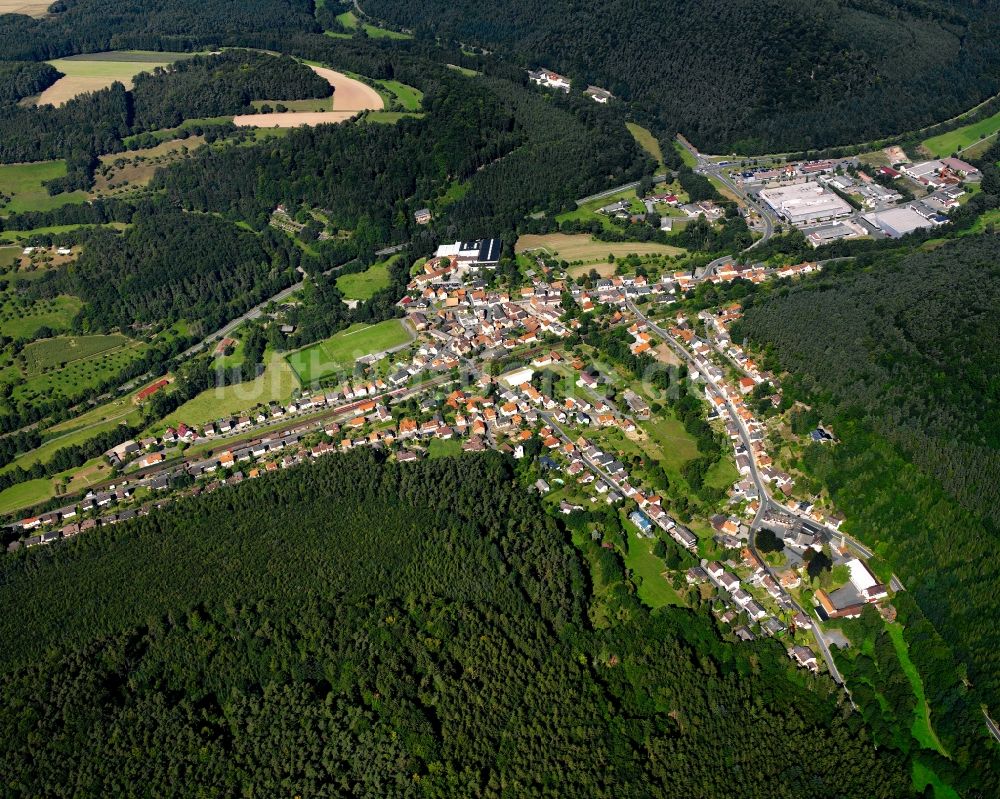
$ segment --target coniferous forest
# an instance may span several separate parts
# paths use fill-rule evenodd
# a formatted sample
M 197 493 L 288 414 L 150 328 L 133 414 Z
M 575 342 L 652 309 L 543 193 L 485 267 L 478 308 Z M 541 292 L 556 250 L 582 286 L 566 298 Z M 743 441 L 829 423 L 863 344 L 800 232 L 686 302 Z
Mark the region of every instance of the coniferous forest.
M 1000 85 L 1000 19 L 995 4 L 970 2 L 897 2 L 890 0 L 768 0 L 764 2 L 628 0 L 589 4 L 560 0 L 540 4 L 518 0 L 430 0 L 418 4 L 402 0 L 367 0 L 366 13 L 415 31 L 418 37 L 439 37 L 514 55 L 571 76 L 578 92 L 595 83 L 634 105 L 654 125 L 681 131 L 706 152 L 776 152 L 854 143 L 914 129 L 945 119 L 996 93 Z
M 710 619 L 685 611 L 648 612 L 624 592 L 614 625 L 592 630 L 587 622 L 588 580 L 564 529 L 519 487 L 507 461 L 496 453 L 398 466 L 365 451 L 339 456 L 206 496 L 61 547 L 3 561 L 0 593 L 9 612 L 0 623 L 4 645 L 0 658 L 0 767 L 6 788 L 19 795 L 102 795 L 503 796 L 634 796 L 899 797 L 911 795 L 905 759 L 890 747 L 876 750 L 858 715 L 834 701 L 829 682 L 796 674 L 780 646 L 764 642 L 742 647 L 720 642 Z
M 997 424 L 996 342 L 1000 339 L 996 309 L 1000 306 L 1000 236 L 986 233 L 906 256 L 884 254 L 826 271 L 821 278 L 745 300 L 746 316 L 733 330 L 734 336 L 764 348 L 772 367 L 789 372 L 785 394 L 811 404 L 842 439 L 836 447 L 812 446 L 803 456 L 803 467 L 826 484 L 855 531 L 893 564 L 920 610 L 910 608 L 917 620 L 923 612 L 965 665 L 958 666 L 943 645 L 926 643 L 911 648 L 925 659 L 920 669 L 934 681 L 942 712 L 935 724 L 959 743 L 978 720 L 979 709 L 965 697 L 971 684 L 994 704 L 1000 696 L 997 674 L 996 579 L 1000 565 L 997 552 L 1000 430 Z

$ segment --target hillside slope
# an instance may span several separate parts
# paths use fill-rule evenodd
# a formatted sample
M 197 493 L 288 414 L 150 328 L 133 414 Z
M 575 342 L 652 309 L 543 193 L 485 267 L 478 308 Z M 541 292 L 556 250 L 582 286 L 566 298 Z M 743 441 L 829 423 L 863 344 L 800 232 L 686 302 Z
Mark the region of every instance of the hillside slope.
M 997 632 L 998 516 L 1000 509 L 1000 428 L 997 411 L 1000 400 L 996 343 L 1000 338 L 996 309 L 1000 304 L 1000 235 L 990 233 L 949 242 L 933 250 L 904 256 L 877 255 L 866 268 L 849 267 L 752 300 L 732 336 L 766 349 L 777 367 L 791 372 L 783 387 L 814 405 L 842 440 L 834 447 L 816 445 L 806 452 L 802 465 L 828 487 L 853 532 L 887 558 L 944 640 L 951 646 L 972 682 L 962 686 L 941 650 L 924 648 L 918 654 L 943 663 L 928 667 L 942 675 L 947 668 L 959 698 L 948 701 L 935 725 L 958 743 L 980 724 L 978 707 L 961 708 L 968 687 L 976 689 L 970 701 L 1000 708 L 1000 663 Z
M 707 619 L 683 612 L 650 617 L 636 605 L 613 629 L 586 631 L 584 575 L 564 534 L 496 453 L 396 467 L 369 451 L 339 456 L 211 494 L 118 528 L 0 564 L 0 600 L 21 609 L 0 619 L 0 771 L 10 795 L 178 795 L 177 774 L 183 774 L 183 796 L 710 796 L 899 798 L 910 795 L 908 773 L 899 752 L 874 748 L 858 716 L 825 695 L 822 680 L 809 689 L 775 643 L 722 645 Z
M 665 130 L 680 130 L 707 152 L 741 151 L 769 152 L 867 140 L 877 135 L 906 131 L 962 111 L 1000 89 L 1000 15 L 997 4 L 906 2 L 902 0 L 710 0 L 695 3 L 684 0 L 617 0 L 596 4 L 559 0 L 541 4 L 515 0 L 429 0 L 420 4 L 397 0 L 365 0 L 366 13 L 427 35 L 431 33 L 487 47 L 530 63 L 567 72 L 581 89 L 592 82 L 634 102 Z

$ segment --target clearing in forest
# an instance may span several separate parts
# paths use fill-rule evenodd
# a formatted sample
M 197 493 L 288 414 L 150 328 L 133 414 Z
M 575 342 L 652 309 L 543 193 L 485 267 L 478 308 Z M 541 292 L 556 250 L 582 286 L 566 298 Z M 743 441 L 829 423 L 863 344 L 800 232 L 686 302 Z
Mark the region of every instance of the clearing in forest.
M 177 60 L 191 57 L 195 54 L 183 53 L 132 51 L 114 51 L 110 52 L 70 56 L 47 62 L 65 75 L 39 95 L 38 105 L 48 105 L 59 106 L 80 95 L 109 87 L 115 82 L 120 82 L 129 90 L 132 86 L 132 78 L 141 72 L 151 71 L 158 66 L 164 67 Z
M 330 83 L 335 88 L 330 111 L 291 111 L 260 114 L 237 115 L 233 119 L 234 125 L 248 127 L 297 127 L 301 125 L 314 125 L 346 121 L 366 110 L 380 110 L 385 107 L 381 96 L 375 89 L 360 81 L 328 68 L 313 65 L 309 65 L 311 69 Z

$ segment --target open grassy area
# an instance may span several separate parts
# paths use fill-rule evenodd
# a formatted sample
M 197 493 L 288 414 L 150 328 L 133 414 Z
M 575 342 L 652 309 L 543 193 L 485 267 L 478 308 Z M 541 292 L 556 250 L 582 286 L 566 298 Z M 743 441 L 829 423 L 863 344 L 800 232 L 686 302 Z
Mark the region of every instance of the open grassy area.
M 59 433 L 48 439 L 39 447 L 20 456 L 1 470 L 1 474 L 17 467 L 27 469 L 36 463 L 48 463 L 57 450 L 85 442 L 99 434 L 113 429 L 123 423 L 137 423 L 141 417 L 139 409 L 133 406 L 120 411 L 118 415 L 111 414 L 108 418 L 80 425 L 74 430 Z
M 399 319 L 391 319 L 372 325 L 357 323 L 325 340 L 291 353 L 287 357 L 288 362 L 303 384 L 309 384 L 344 370 L 351 369 L 358 358 L 369 354 L 382 352 L 405 343 L 411 339 L 411 335 Z
M 396 98 L 406 111 L 416 111 L 420 109 L 422 104 L 423 94 L 420 90 L 416 88 L 395 80 L 377 80 L 377 85 Z
M 252 381 L 206 390 L 182 405 L 155 426 L 157 431 L 183 422 L 189 425 L 200 425 L 226 416 L 248 411 L 259 405 L 265 405 L 273 401 L 283 403 L 288 402 L 299 385 L 294 373 L 284 358 L 280 354 L 266 355 L 267 368 L 261 376 Z
M 50 195 L 42 183 L 66 176 L 67 168 L 65 161 L 57 160 L 29 163 L 0 165 L 0 213 L 18 213 L 30 211 L 47 211 L 60 206 L 72 203 L 83 203 L 87 198 L 87 193 L 81 190 L 54 195 Z
M 403 256 L 396 254 L 386 260 L 376 262 L 363 272 L 344 275 L 338 278 L 336 285 L 346 299 L 357 300 L 367 300 L 379 290 L 386 288 L 390 285 L 389 266 Z
M 8 514 L 44 501 L 54 495 L 53 483 L 51 478 L 42 478 L 34 480 L 30 480 L 10 487 L 0 492 L 0 514 Z
M 661 148 L 659 142 L 649 130 L 633 122 L 628 122 L 626 126 L 636 142 L 654 158 L 659 166 L 663 167 L 663 157 Z
M 692 168 L 697 167 L 697 158 L 686 148 L 682 146 L 679 142 L 675 141 L 674 144 L 676 150 L 680 156 L 684 164 Z
M 424 113 L 408 112 L 380 111 L 372 111 L 365 114 L 364 121 L 371 123 L 388 124 L 395 124 L 402 119 L 406 118 L 423 119 Z
M 430 458 L 435 458 L 452 456 L 461 454 L 461 447 L 462 443 L 460 439 L 455 439 L 443 440 L 435 438 L 430 441 L 428 448 L 428 454 Z
M 104 225 L 86 224 L 69 224 L 45 226 L 24 230 L 4 230 L 0 235 L 0 242 L 21 242 L 30 241 L 34 236 L 53 235 L 97 227 L 105 227 L 122 230 L 128 227 L 127 223 L 112 222 Z
M 61 336 L 37 341 L 27 345 L 15 361 L 0 364 L 0 381 L 12 384 L 14 400 L 23 403 L 41 400 L 74 399 L 84 391 L 116 378 L 129 363 L 141 356 L 147 347 L 144 343 L 131 340 L 119 335 L 104 336 Z
M 386 29 L 367 23 L 361 23 L 354 11 L 348 11 L 337 15 L 336 19 L 347 31 L 346 33 L 330 31 L 325 31 L 326 35 L 335 38 L 349 38 L 359 27 L 364 29 L 370 39 L 412 39 L 411 35 L 397 31 Z
M 16 291 L 9 289 L 0 291 L 0 333 L 15 338 L 32 338 L 38 329 L 44 326 L 56 331 L 68 330 L 73 319 L 82 307 L 82 303 L 78 298 L 66 295 L 59 295 L 53 298 L 29 302 L 18 297 Z
M 931 713 L 921 678 L 909 655 L 908 646 L 903 636 L 903 627 L 899 624 L 888 624 L 886 628 L 893 643 L 901 665 L 910 683 L 916 698 L 916 705 L 911 732 L 913 736 L 923 748 L 934 750 L 943 755 L 948 756 L 931 725 L 930 717 Z
M 447 68 L 451 69 L 467 77 L 473 77 L 481 74 L 477 71 L 466 67 L 448 63 L 450 64 L 446 64 Z
M 609 254 L 619 258 L 630 254 L 645 255 L 663 255 L 672 256 L 684 253 L 682 248 L 651 242 L 605 242 L 597 240 L 586 234 L 573 234 L 551 233 L 549 234 L 529 234 L 520 236 L 514 248 L 517 253 L 535 250 L 542 250 L 571 262 L 591 263 L 606 262 Z
M 922 146 L 936 157 L 943 157 L 962 150 L 975 144 L 985 137 L 994 137 L 1000 130 L 1000 111 L 979 121 L 930 138 L 924 141 Z
M 655 544 L 655 540 L 640 538 L 638 528 L 622 513 L 622 521 L 628 535 L 628 552 L 624 557 L 625 566 L 631 570 L 640 600 L 652 609 L 670 605 L 681 606 L 685 604 L 663 574 L 665 570 L 665 563 L 653 553 L 652 549 Z
M 922 792 L 927 785 L 933 785 L 934 799 L 961 799 L 960 795 L 949 785 L 945 784 L 932 769 L 918 758 L 914 758 L 912 768 L 912 777 L 915 788 Z
M 99 157 L 100 165 L 96 171 L 93 192 L 95 196 L 104 196 L 125 193 L 137 187 L 145 187 L 151 180 L 156 170 L 182 159 L 190 152 L 205 143 L 203 136 L 191 136 L 185 139 L 170 139 L 163 141 L 152 147 L 120 153 L 109 154 Z

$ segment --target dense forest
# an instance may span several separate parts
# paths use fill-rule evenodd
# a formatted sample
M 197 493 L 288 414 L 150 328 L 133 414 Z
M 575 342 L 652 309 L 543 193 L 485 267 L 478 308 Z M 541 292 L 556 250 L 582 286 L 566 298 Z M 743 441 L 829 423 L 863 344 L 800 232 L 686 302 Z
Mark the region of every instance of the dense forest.
M 317 30 L 311 0 L 246 0 L 237 3 L 224 0 L 56 0 L 51 7 L 55 13 L 36 19 L 20 15 L 0 15 L 0 51 L 6 59 L 42 60 L 80 53 L 119 49 L 140 49 L 197 51 L 223 44 L 240 44 L 239 37 L 255 33 L 278 35 Z
M 999 389 L 995 344 L 1000 338 L 1000 235 L 988 234 L 951 241 L 932 250 L 903 256 L 885 253 L 861 259 L 854 265 L 827 269 L 821 278 L 746 299 L 746 315 L 732 334 L 765 348 L 772 364 L 793 373 L 783 385 L 796 396 L 815 404 L 843 441 L 835 447 L 812 449 L 804 464 L 825 482 L 861 538 L 887 556 L 935 626 L 967 665 L 970 677 L 992 707 L 1000 706 L 996 579 L 1000 566 L 997 551 L 1000 469 Z
M 154 183 L 174 203 L 185 208 L 236 214 L 261 226 L 277 204 L 321 206 L 334 227 L 353 230 L 352 242 L 359 252 L 372 244 L 402 240 L 418 230 L 411 213 L 456 186 L 464 190 L 460 200 L 451 205 L 436 226 L 439 236 L 446 238 L 498 235 L 515 229 L 531 210 L 560 210 L 573 206 L 574 199 L 611 182 L 634 179 L 650 168 L 651 163 L 630 137 L 622 134 L 622 117 L 600 113 L 593 103 L 570 102 L 557 106 L 507 80 L 486 78 L 472 79 L 427 64 L 435 79 L 423 83 L 426 119 L 401 120 L 397 125 L 322 126 L 292 130 L 287 136 L 250 147 L 200 150 L 194 157 L 160 171 Z
M 996 92 L 1000 84 L 1000 16 L 995 3 L 874 0 L 768 0 L 764 2 L 623 0 L 588 5 L 565 0 L 538 4 L 519 0 L 430 0 L 418 4 L 401 0 L 365 0 L 365 12 L 428 37 L 435 35 L 516 55 L 533 66 L 547 66 L 570 75 L 578 92 L 594 82 L 633 104 L 659 130 L 680 130 L 701 148 L 711 152 L 770 152 L 855 142 L 913 129 L 955 115 Z
M 46 63 L 28 62 L 16 62 L 0 61 L 0 105 L 7 105 L 15 103 L 24 98 L 38 94 L 51 85 L 62 75 L 55 67 Z
M 565 532 L 517 482 L 506 459 L 495 453 L 396 466 L 362 450 L 252 481 L 42 552 L 31 551 L 1 561 L 0 598 L 17 609 L 0 620 L 4 648 L 0 654 L 0 765 L 8 791 L 24 795 L 160 795 L 174 792 L 181 772 L 186 794 L 342 796 L 714 796 L 897 799 L 911 795 L 906 760 L 892 747 L 875 748 L 858 715 L 832 701 L 827 681 L 797 675 L 781 648 L 768 641 L 742 646 L 721 643 L 708 617 L 677 609 L 650 615 L 624 594 L 618 622 L 594 631 L 586 622 L 586 577 Z
M 258 235 L 214 216 L 160 209 L 137 215 L 132 226 L 123 232 L 99 227 L 85 234 L 81 258 L 64 269 L 61 281 L 66 291 L 87 301 L 75 324 L 84 330 L 129 329 L 134 325 L 168 323 L 182 319 L 202 325 L 206 333 L 294 282 L 294 272 L 304 255 L 288 237 L 269 228 Z
M 287 56 L 243 51 L 226 51 L 220 54 L 180 60 L 166 69 L 158 67 L 151 73 L 141 73 L 133 80 L 134 114 L 132 125 L 134 130 L 140 131 L 177 126 L 186 119 L 234 114 L 248 111 L 252 100 L 275 99 L 299 99 L 330 96 L 333 90 L 329 83 L 303 64 Z

